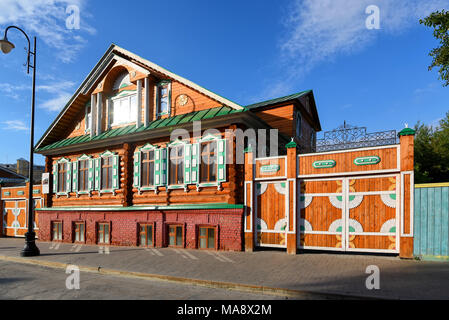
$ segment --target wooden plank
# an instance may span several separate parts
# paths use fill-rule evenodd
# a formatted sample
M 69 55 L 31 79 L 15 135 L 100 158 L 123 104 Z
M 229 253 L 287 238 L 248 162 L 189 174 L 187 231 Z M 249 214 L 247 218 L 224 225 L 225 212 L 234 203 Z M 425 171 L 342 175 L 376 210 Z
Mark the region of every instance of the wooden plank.
M 431 187 L 428 191 L 428 215 L 429 213 L 427 224 L 427 254 L 433 255 L 434 253 L 434 249 L 435 245 L 434 241 L 435 223 L 435 196 L 434 198 L 435 189 Z
M 416 256 L 420 255 L 421 245 L 421 217 L 422 213 L 421 208 L 421 195 L 422 189 L 415 189 L 414 193 L 415 197 L 414 201 L 414 236 L 415 234 L 414 241 L 414 255 Z
M 442 189 L 440 188 L 434 188 L 434 196 L 435 216 L 434 235 L 433 233 L 434 239 L 433 238 L 434 246 L 434 255 L 441 255 L 441 243 L 442 223 L 441 225 L 442 217 L 441 207 L 442 193 Z
M 441 223 L 442 227 L 441 234 L 441 252 L 442 256 L 449 256 L 449 187 L 443 187 L 442 190 L 442 195 L 441 206 L 442 214 Z
M 428 189 L 423 189 L 421 193 L 421 210 L 420 208 L 421 214 L 421 232 L 420 236 L 421 240 L 421 249 L 420 251 L 422 255 L 427 254 L 427 227 L 428 205 L 428 200 L 427 202 L 428 196 Z

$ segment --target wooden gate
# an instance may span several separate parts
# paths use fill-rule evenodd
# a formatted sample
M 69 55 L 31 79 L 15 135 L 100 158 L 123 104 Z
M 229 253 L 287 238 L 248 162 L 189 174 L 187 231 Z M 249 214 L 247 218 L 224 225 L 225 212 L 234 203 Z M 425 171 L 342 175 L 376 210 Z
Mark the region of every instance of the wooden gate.
M 256 245 L 263 247 L 277 247 L 286 248 L 286 240 L 287 214 L 286 210 L 287 206 L 287 190 L 285 182 L 260 182 L 256 184 L 256 195 L 257 199 L 256 204 L 256 238 Z
M 27 206 L 28 202 L 27 195 L 28 191 L 26 186 L 21 187 L 1 188 L 1 194 L 2 222 L 2 235 L 9 237 L 23 237 L 28 229 L 27 217 L 28 213 Z M 33 188 L 33 199 L 35 208 L 43 208 L 43 200 L 41 194 L 41 186 L 37 186 Z M 38 231 L 38 217 L 36 213 L 34 219 L 34 228 Z
M 300 233 L 299 248 L 308 249 L 316 249 L 346 251 L 399 253 L 399 181 L 400 175 L 386 175 L 384 176 L 348 177 L 335 179 L 301 180 L 300 185 L 299 203 L 300 211 L 299 227 Z

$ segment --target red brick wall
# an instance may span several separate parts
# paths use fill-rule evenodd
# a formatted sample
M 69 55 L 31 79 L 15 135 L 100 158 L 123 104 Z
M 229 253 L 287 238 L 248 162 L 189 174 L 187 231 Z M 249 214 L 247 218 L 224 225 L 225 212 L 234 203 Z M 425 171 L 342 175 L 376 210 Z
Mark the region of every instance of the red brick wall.
M 96 227 L 98 222 L 110 222 L 110 244 L 120 246 L 138 246 L 138 223 L 155 223 L 155 247 L 165 247 L 168 243 L 168 224 L 179 224 L 184 226 L 184 248 L 196 249 L 198 245 L 198 226 L 216 226 L 218 231 L 217 240 L 217 246 L 218 250 L 241 251 L 243 242 L 243 209 L 218 209 L 216 210 L 194 210 L 160 211 L 93 212 L 43 211 L 39 212 L 40 227 L 39 236 L 40 241 L 51 241 L 51 221 L 63 221 L 63 242 L 72 243 L 74 236 L 73 222 L 82 221 L 86 222 L 86 244 L 96 244 Z

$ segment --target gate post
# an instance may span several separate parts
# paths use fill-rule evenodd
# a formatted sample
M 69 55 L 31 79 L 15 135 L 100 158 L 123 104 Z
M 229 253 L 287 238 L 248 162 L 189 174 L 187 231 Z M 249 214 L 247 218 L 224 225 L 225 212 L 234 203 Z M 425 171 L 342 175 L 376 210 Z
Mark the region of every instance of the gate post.
M 400 157 L 401 179 L 401 202 L 400 207 L 401 211 L 400 226 L 400 258 L 413 258 L 413 243 L 414 237 L 413 233 L 414 195 L 414 141 L 415 131 L 410 128 L 405 128 L 399 133 L 400 143 Z
M 287 254 L 297 254 L 297 229 L 296 227 L 297 223 L 296 219 L 297 215 L 296 201 L 297 197 L 297 192 L 296 188 L 297 182 L 297 145 L 293 140 L 286 145 L 287 151 L 287 169 L 288 199 L 288 209 L 289 207 L 288 216 L 287 245 Z
M 255 246 L 254 235 L 254 218 L 255 214 L 254 209 L 254 156 L 253 151 L 250 145 L 245 151 L 245 158 L 244 173 L 245 177 L 244 186 L 244 200 L 245 204 L 244 227 L 244 246 L 246 252 L 252 252 Z

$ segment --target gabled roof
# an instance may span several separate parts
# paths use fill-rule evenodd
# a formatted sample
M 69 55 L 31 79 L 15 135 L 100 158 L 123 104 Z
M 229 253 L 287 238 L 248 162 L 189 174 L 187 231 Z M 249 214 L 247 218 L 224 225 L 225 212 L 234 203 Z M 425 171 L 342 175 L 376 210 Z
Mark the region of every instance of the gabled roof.
M 114 44 L 112 44 L 86 78 L 47 130 L 36 144 L 36 150 L 57 140 L 61 134 L 65 132 L 67 125 L 70 124 L 76 114 L 80 111 L 82 106 L 90 99 L 86 96 L 93 87 L 100 77 L 116 57 L 128 60 L 132 63 L 137 63 L 142 68 L 157 73 L 162 74 L 183 84 L 219 102 L 224 105 L 236 110 L 245 109 L 236 103 L 206 89 L 178 75 L 167 70 L 152 62 L 134 54 Z
M 290 95 L 273 99 L 249 105 L 245 107 L 246 109 L 250 110 L 266 106 L 273 105 L 284 102 L 297 99 L 308 94 L 312 92 L 312 90 L 306 90 L 308 91 L 304 91 Z

